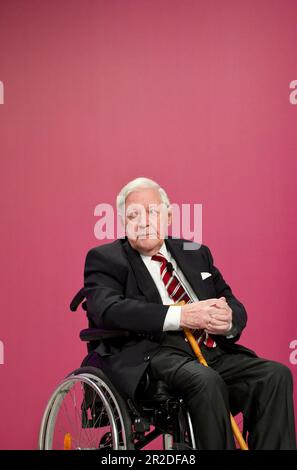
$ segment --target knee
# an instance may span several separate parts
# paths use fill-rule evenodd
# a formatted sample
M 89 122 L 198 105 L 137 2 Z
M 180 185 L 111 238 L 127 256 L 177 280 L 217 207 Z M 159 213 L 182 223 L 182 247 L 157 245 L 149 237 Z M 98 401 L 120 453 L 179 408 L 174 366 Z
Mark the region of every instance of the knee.
M 275 382 L 282 382 L 290 384 L 292 384 L 293 380 L 292 378 L 292 374 L 289 368 L 283 364 L 273 361 L 267 361 L 266 370 L 266 374 L 267 378 L 272 380 Z
M 204 393 L 206 395 L 212 396 L 218 393 L 227 394 L 227 388 L 225 383 L 220 375 L 214 370 L 210 368 L 205 367 L 202 374 L 201 373 L 195 377 L 193 381 L 195 385 L 194 386 L 195 391 L 200 393 Z

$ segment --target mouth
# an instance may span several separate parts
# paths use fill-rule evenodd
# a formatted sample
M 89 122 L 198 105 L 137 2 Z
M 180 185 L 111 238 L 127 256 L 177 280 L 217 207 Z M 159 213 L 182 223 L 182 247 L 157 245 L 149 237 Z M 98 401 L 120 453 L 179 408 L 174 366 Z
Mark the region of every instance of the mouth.
M 137 238 L 143 239 L 146 238 L 150 238 L 152 239 L 157 238 L 157 233 L 155 232 L 145 232 L 143 233 L 139 233 L 137 234 Z

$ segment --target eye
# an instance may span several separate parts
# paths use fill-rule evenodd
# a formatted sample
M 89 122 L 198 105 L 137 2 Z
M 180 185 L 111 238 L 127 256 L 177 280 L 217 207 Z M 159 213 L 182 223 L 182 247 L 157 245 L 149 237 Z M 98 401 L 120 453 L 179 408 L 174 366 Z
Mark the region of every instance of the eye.
M 149 213 L 153 215 L 157 215 L 159 211 L 155 208 L 150 208 Z
M 132 211 L 127 214 L 127 218 L 130 220 L 132 220 L 136 218 L 137 218 L 138 214 L 137 211 Z

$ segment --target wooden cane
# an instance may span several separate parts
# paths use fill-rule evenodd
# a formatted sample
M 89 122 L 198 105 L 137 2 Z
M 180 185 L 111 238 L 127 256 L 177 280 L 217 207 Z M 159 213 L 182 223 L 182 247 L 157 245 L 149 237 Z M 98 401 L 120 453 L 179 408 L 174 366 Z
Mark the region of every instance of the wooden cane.
M 205 367 L 209 367 L 201 351 L 200 347 L 194 337 L 190 329 L 186 327 L 183 329 L 184 333 L 196 356 L 200 364 L 204 365 Z M 230 417 L 233 434 L 239 445 L 241 450 L 249 450 L 247 444 L 244 439 L 232 414 L 230 412 Z M 182 306 L 186 302 L 182 301 L 176 304 Z

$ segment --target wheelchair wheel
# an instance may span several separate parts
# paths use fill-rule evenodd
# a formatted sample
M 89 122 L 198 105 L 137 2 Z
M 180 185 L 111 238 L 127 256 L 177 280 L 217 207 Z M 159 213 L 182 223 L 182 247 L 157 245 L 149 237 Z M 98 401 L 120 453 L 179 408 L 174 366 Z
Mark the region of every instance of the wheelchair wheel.
M 83 367 L 74 371 L 60 383 L 50 398 L 43 416 L 39 436 L 39 449 L 44 450 L 54 449 L 59 450 L 74 450 L 87 449 L 91 450 L 106 449 L 120 450 L 133 449 L 132 430 L 131 420 L 125 402 L 101 370 L 93 367 Z

